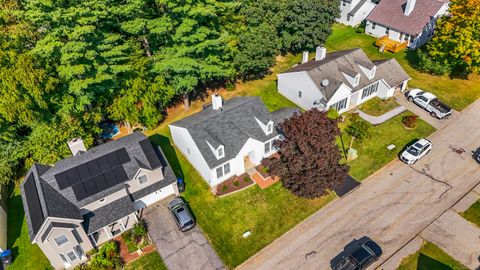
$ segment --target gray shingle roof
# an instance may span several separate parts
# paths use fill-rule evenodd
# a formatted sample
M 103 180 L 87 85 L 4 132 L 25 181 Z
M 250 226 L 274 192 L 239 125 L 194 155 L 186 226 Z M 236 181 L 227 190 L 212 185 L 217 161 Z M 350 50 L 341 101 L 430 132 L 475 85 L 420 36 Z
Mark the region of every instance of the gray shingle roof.
M 108 154 L 121 149 L 125 149 L 129 159 L 128 163 L 120 164 L 123 168 L 128 179 L 132 179 L 141 167 L 152 170 L 158 167 L 159 163 L 155 163 L 156 166 L 153 167 L 141 145 L 143 141 L 149 141 L 142 133 L 137 132 L 121 138 L 98 146 L 90 149 L 86 152 L 80 155 L 73 156 L 59 161 L 50 169 L 42 175 L 42 178 L 57 190 L 61 192 L 63 196 L 80 207 L 102 198 L 109 194 L 120 190 L 124 188 L 123 181 L 114 185 L 106 185 L 106 189 L 99 189 L 99 192 L 85 198 L 77 199 L 72 187 L 61 189 L 58 184 L 56 176 L 68 170 L 78 167 L 96 159 L 99 159 Z
M 345 84 L 353 90 L 353 92 L 360 90 L 378 80 L 384 78 L 387 82 L 391 82 L 392 87 L 408 79 L 408 75 L 398 63 L 395 59 L 372 62 L 360 48 L 354 49 L 327 53 L 325 60 L 315 61 L 310 61 L 306 63 L 298 65 L 282 73 L 302 72 L 306 72 L 328 101 L 332 97 L 342 84 Z M 342 73 L 353 76 L 360 73 L 360 79 L 359 84 L 354 88 Z M 371 79 L 360 69 L 359 65 L 370 69 L 377 65 L 375 77 Z M 328 80 L 329 84 L 326 86 L 321 85 L 323 80 Z
M 410 79 L 409 75 L 405 71 L 401 66 L 396 59 L 392 58 L 392 59 L 376 61 L 374 62 L 377 66 L 377 70 L 375 78 L 378 79 L 383 79 L 387 82 L 390 87 L 394 87 L 400 84 L 405 81 Z
M 283 119 L 295 109 L 286 110 L 270 113 L 259 97 L 236 97 L 224 102 L 222 110 L 213 110 L 211 106 L 207 107 L 202 111 L 171 124 L 173 126 L 186 128 L 190 134 L 210 168 L 214 168 L 219 165 L 235 157 L 239 152 L 249 138 L 264 142 L 277 136 L 279 134 L 274 130 L 272 134 L 266 135 L 256 120 L 255 117 L 266 125 L 270 120 L 274 121 L 274 126 L 278 124 L 278 120 Z M 208 145 L 207 141 L 213 146 L 224 145 L 225 156 L 218 160 Z
M 125 196 L 93 211 L 83 215 L 84 220 L 83 225 L 87 234 L 93 233 L 101 228 L 110 224 L 136 211 L 135 210 L 132 201 L 129 196 Z
M 125 148 L 131 160 L 131 164 L 123 165 L 131 180 L 141 167 L 148 165 L 147 169 L 155 169 L 161 166 L 164 174 L 164 179 L 158 182 L 158 184 L 149 186 L 135 193 L 139 198 L 175 182 L 176 178 L 170 166 L 164 157 L 162 150 L 158 146 L 154 147 L 142 133 L 135 133 L 120 139 L 98 146 L 82 154 L 58 162 L 52 167 L 35 163 L 27 174 L 21 186 L 22 199 L 25 212 L 30 239 L 34 240 L 41 226 L 48 217 L 53 217 L 80 220 L 84 220 L 78 209 L 84 205 L 104 197 L 125 188 L 124 182 L 118 184 L 78 202 L 70 188 L 59 190 L 55 175 L 59 172 L 79 166 L 105 154 L 113 152 L 119 149 Z M 125 200 L 112 202 L 104 207 L 110 206 L 113 213 L 100 217 L 104 210 L 98 212 L 93 222 L 94 227 L 103 222 L 113 223 L 118 215 L 127 215 L 133 212 L 133 203 L 130 198 L 126 197 L 129 201 L 129 207 Z M 115 203 L 122 203 L 118 212 Z M 139 165 L 139 161 L 146 165 Z
M 420 34 L 428 22 L 430 22 L 432 16 L 435 16 L 440 9 L 445 3 L 437 0 L 417 0 L 413 12 L 408 16 L 404 15 L 404 10 L 407 0 L 382 0 L 372 11 L 367 18 L 367 20 L 389 27 L 398 31 L 412 35 Z

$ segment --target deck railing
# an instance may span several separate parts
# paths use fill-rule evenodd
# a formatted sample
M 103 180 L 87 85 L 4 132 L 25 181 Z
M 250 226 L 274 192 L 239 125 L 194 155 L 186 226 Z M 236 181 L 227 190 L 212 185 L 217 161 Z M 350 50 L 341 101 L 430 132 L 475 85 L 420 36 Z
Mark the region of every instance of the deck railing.
M 396 53 L 404 49 L 408 46 L 408 42 L 401 42 L 390 39 L 389 39 L 388 35 L 386 35 L 382 37 L 377 39 L 375 43 L 380 49 L 381 52 L 388 51 L 395 53 Z

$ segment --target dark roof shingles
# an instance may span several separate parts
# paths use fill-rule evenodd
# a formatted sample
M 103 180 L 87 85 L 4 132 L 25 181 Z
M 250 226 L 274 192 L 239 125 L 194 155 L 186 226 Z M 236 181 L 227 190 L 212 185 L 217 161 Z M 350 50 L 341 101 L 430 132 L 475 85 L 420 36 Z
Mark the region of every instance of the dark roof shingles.
M 420 34 L 425 26 L 430 22 L 431 18 L 437 14 L 440 9 L 445 3 L 437 0 L 417 0 L 414 9 L 410 15 L 404 15 L 404 9 L 406 4 L 406 0 L 382 0 L 367 17 L 367 20 L 386 26 L 398 31 L 411 35 L 415 35 Z

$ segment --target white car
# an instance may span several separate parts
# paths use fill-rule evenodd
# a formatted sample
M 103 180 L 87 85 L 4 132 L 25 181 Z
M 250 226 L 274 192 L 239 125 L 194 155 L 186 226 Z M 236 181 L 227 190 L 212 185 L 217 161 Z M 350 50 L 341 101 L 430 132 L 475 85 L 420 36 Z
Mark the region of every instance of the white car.
M 432 144 L 429 140 L 422 138 L 416 142 L 412 145 L 411 145 L 404 151 L 400 154 L 400 160 L 408 164 L 413 164 L 428 153 L 432 148 Z

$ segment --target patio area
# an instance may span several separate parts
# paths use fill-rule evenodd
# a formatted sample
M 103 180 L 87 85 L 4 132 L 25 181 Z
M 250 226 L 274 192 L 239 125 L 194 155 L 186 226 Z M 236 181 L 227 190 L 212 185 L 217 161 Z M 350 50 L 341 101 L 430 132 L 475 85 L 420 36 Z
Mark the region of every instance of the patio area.
M 138 219 L 134 213 L 120 219 L 113 223 L 101 228 L 94 232 L 88 235 L 96 247 L 120 235 L 127 230 L 131 229 L 138 220 Z
M 277 176 L 273 176 L 268 175 L 267 169 L 262 165 L 257 165 L 254 169 L 249 171 L 249 174 L 255 183 L 262 189 L 264 189 L 278 182 L 281 179 Z

